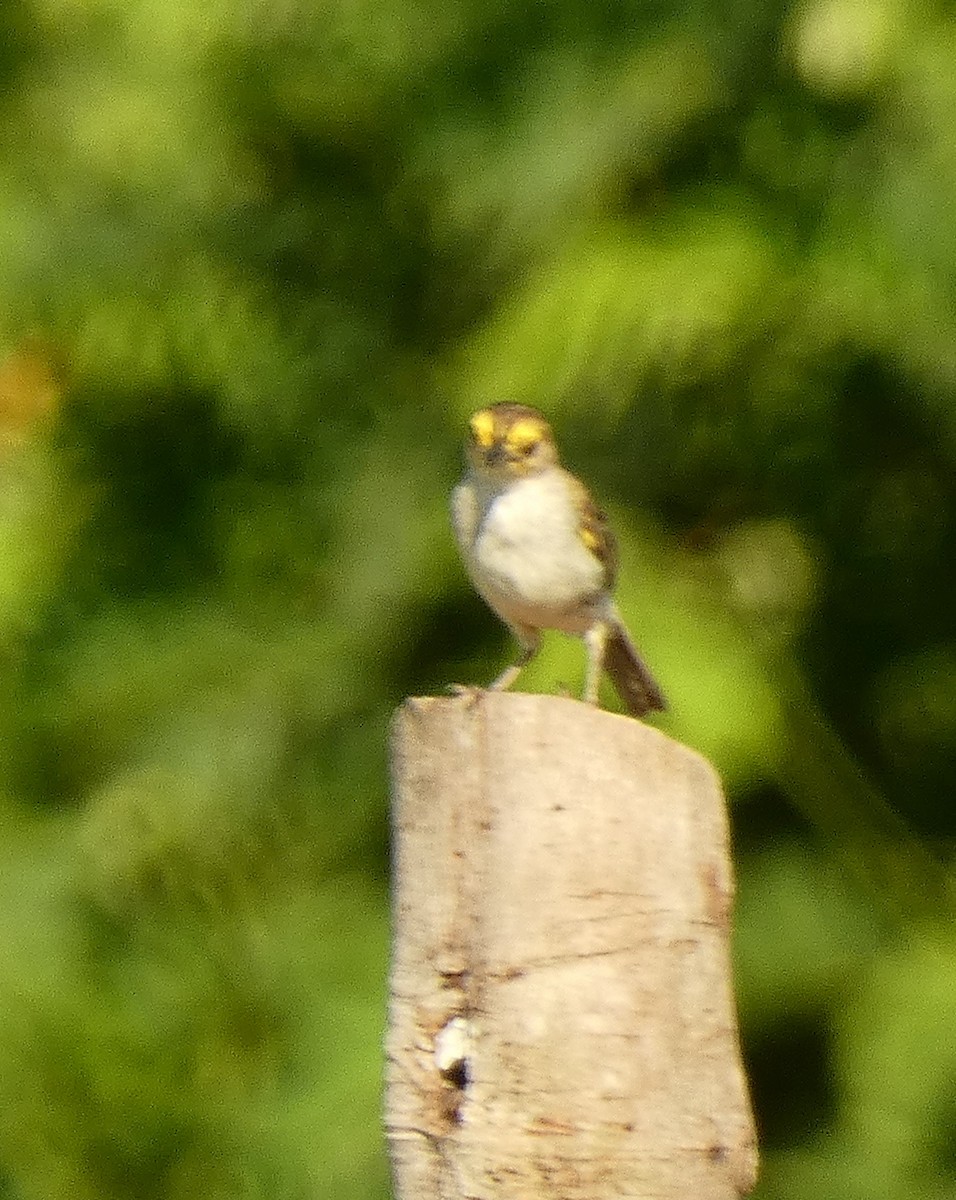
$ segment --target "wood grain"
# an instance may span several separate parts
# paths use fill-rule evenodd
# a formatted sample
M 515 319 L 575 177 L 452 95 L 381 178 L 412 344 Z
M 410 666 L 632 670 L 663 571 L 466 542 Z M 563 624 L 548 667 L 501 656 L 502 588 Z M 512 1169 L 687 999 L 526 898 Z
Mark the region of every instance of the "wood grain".
M 732 880 L 725 806 L 716 774 L 700 756 L 649 726 L 560 697 L 480 692 L 466 697 L 409 700 L 398 712 L 393 728 L 394 932 L 386 1082 L 386 1123 L 397 1200 L 606 1200 L 734 1200 L 752 1187 L 756 1170 L 755 1136 L 738 1046 L 729 955 Z

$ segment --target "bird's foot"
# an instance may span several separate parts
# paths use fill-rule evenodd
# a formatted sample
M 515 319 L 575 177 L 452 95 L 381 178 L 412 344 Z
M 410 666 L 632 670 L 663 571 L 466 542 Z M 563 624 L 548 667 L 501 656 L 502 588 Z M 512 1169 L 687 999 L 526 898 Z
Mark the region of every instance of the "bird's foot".
M 475 706 L 486 690 L 476 685 L 468 685 L 456 683 L 451 683 L 446 686 L 446 691 L 455 697 L 465 699 L 469 707 Z

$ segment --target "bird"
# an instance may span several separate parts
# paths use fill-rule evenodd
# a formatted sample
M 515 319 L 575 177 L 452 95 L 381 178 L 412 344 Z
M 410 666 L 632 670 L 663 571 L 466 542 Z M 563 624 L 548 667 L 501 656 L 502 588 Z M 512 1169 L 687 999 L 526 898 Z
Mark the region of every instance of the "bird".
M 470 418 L 465 448 L 466 469 L 451 498 L 452 524 L 466 570 L 478 593 L 512 632 L 520 647 L 519 656 L 488 686 L 493 692 L 508 689 L 540 650 L 542 630 L 557 630 L 584 639 L 586 666 L 582 700 L 595 706 L 602 669 L 610 677 L 626 710 L 636 718 L 667 707 L 661 689 L 635 647 L 612 597 L 618 569 L 617 545 L 605 514 L 597 505 L 585 484 L 562 466 L 552 428 L 540 410 L 521 404 L 502 401 L 476 411 Z

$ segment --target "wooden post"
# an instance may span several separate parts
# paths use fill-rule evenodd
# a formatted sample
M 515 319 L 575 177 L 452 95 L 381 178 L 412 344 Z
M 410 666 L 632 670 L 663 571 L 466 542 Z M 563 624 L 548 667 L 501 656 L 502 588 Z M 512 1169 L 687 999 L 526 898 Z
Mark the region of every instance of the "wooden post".
M 386 1089 L 386 1124 L 397 1200 L 734 1200 L 752 1188 L 756 1170 L 755 1137 L 738 1047 L 728 948 L 732 884 L 725 805 L 715 773 L 700 756 L 649 726 L 563 698 L 511 693 L 480 693 L 458 698 L 409 700 L 397 714 L 393 730 L 394 932 Z

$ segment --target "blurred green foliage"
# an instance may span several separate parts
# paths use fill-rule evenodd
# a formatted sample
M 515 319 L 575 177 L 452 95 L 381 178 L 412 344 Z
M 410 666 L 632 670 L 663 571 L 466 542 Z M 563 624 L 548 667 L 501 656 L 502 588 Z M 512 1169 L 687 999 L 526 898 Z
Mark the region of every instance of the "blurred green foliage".
M 714 759 L 734 800 L 740 883 L 737 948 L 744 1041 L 765 1149 L 760 1200 L 941 1200 L 956 1193 L 956 944 L 950 876 L 956 760 L 956 17 L 944 6 L 896 0 L 658 2 L 353 0 L 316 6 L 287 0 L 4 0 L 0 19 L 0 663 L 0 1197 L 12 1200 L 234 1200 L 385 1196 L 387 1176 L 378 1119 L 387 923 L 385 738 L 391 709 L 406 693 L 492 677 L 510 651 L 504 633 L 467 589 L 444 513 L 467 411 L 492 399 L 530 401 L 551 413 L 570 462 L 608 503 L 622 542 L 621 606 L 673 704 L 664 726 Z M 581 677 L 581 647 L 554 639 L 525 686 L 551 689 Z

